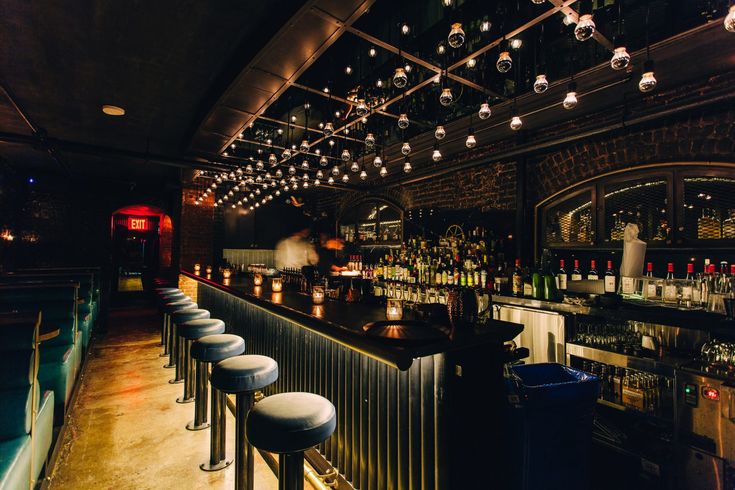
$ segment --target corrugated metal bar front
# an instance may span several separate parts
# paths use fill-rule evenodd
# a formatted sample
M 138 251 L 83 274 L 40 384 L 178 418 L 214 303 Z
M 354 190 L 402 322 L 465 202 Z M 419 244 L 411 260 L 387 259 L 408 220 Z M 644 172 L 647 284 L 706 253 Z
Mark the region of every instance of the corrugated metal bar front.
M 325 396 L 334 404 L 338 415 L 337 429 L 332 437 L 318 447 L 322 455 L 356 488 L 363 490 L 444 490 L 448 488 L 448 448 L 442 442 L 443 426 L 446 422 L 443 399 L 445 378 L 444 355 L 440 354 L 415 360 L 408 371 L 401 371 L 348 348 L 248 302 L 207 285 L 199 283 L 198 299 L 200 307 L 209 310 L 212 317 L 225 321 L 228 332 L 239 334 L 245 339 L 247 352 L 270 356 L 278 362 L 280 373 L 279 380 L 266 390 L 266 395 L 289 391 L 309 391 Z

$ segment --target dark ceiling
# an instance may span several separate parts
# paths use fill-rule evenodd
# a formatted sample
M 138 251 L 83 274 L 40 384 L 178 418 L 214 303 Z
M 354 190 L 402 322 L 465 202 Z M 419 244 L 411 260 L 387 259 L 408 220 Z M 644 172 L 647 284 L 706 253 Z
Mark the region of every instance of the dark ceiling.
M 86 0 L 70 2 L 36 1 L 5 1 L 0 8 L 0 30 L 3 40 L 0 50 L 0 70 L 2 82 L 32 123 L 43 129 L 49 137 L 63 142 L 96 146 L 84 154 L 62 150 L 57 152 L 72 172 L 129 175 L 142 166 L 155 175 L 160 169 L 146 159 L 111 154 L 106 148 L 168 156 L 171 164 L 181 156 L 199 120 L 248 60 L 256 54 L 279 27 L 291 17 L 301 3 L 287 0 L 271 0 L 267 2 L 231 1 L 205 2 L 196 0 L 101 2 Z M 13 166 L 56 165 L 46 154 L 27 145 L 0 143 L 0 157 Z M 4 96 L 0 96 L 0 132 L 28 136 L 32 131 Z M 100 112 L 103 104 L 118 105 L 126 110 L 125 117 L 109 117 Z

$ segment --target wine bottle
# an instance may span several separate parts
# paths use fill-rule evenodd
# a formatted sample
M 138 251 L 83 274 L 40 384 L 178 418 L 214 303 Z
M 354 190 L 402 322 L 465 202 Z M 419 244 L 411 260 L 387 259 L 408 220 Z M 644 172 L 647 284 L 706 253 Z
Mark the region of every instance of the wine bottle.
M 653 275 L 653 266 L 652 262 L 648 262 L 647 265 L 646 277 L 647 279 L 645 295 L 646 299 L 653 300 L 658 299 L 656 282 Z
M 519 297 L 523 297 L 523 279 L 521 273 L 521 266 L 520 259 L 516 259 L 512 277 L 512 292 L 513 296 Z
M 675 304 L 678 302 L 677 293 L 677 287 L 675 282 L 674 271 L 674 267 L 673 263 L 668 263 L 667 270 L 667 275 L 664 283 L 663 298 L 663 302 L 671 304 Z
M 616 276 L 612 265 L 612 261 L 608 259 L 607 263 L 607 267 L 605 272 L 604 283 L 604 287 L 605 293 L 615 293 L 617 284 L 616 283 Z
M 575 258 L 574 263 L 574 267 L 572 271 L 571 278 L 572 281 L 577 281 L 582 280 L 582 273 L 579 266 L 579 260 Z
M 599 278 L 598 273 L 596 269 L 596 262 L 595 260 L 591 260 L 590 270 L 588 271 L 587 278 L 589 280 L 598 280 Z
M 694 276 L 694 263 L 687 263 L 687 274 L 684 282 L 682 286 L 682 302 L 686 307 L 691 307 L 694 299 L 694 293 L 693 295 L 695 281 Z
M 567 273 L 565 269 L 565 262 L 562 258 L 560 261 L 560 266 L 559 270 L 557 274 L 557 286 L 559 290 L 563 291 L 567 289 L 567 282 L 568 278 Z

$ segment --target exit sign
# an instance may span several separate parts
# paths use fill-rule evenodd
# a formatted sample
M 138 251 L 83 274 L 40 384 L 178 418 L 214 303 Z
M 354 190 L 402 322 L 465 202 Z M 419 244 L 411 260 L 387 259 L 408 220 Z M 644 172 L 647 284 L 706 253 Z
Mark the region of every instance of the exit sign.
M 142 217 L 128 217 L 128 229 L 134 231 L 149 231 L 150 225 L 148 218 Z

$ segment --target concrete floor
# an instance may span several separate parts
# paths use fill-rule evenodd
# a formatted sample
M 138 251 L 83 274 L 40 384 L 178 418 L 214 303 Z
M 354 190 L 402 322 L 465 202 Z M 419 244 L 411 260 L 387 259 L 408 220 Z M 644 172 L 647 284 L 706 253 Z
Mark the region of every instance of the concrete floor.
M 78 395 L 64 436 L 62 452 L 50 478 L 49 489 L 234 489 L 234 464 L 224 470 L 211 473 L 200 471 L 199 464 L 209 459 L 209 430 L 194 432 L 185 429 L 186 423 L 193 418 L 193 404 L 179 404 L 174 401 L 183 392 L 182 384 L 171 385 L 167 382 L 174 374 L 172 369 L 163 369 L 164 359 L 158 356 L 161 351 L 158 315 L 155 310 L 141 306 L 114 309 L 111 313 L 109 333 L 95 340 L 89 355 Z M 255 472 L 255 486 L 257 490 L 277 489 L 277 478 L 256 451 Z M 228 458 L 234 458 L 234 420 L 228 410 L 227 430 Z

